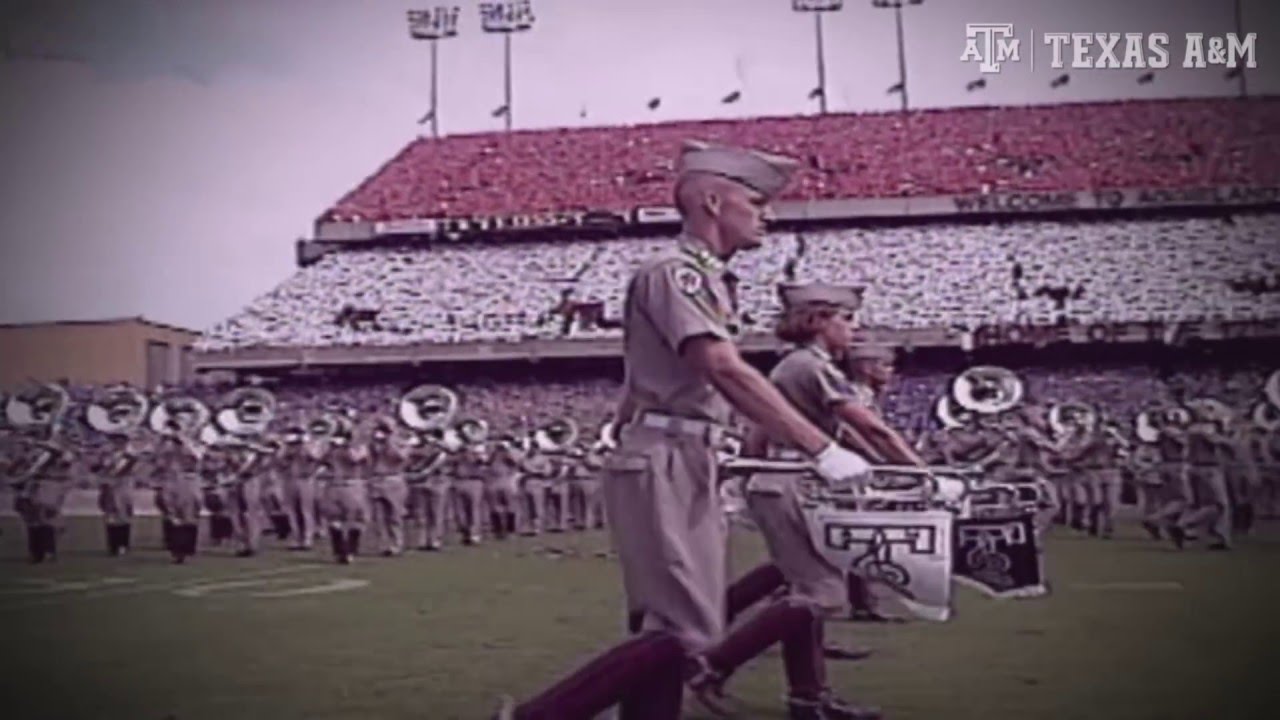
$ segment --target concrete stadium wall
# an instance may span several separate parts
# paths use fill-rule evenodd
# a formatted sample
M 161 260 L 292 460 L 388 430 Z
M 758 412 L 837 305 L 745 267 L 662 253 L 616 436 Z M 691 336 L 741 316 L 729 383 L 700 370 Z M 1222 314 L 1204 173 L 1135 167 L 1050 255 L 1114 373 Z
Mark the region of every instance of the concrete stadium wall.
M 13 389 L 34 380 L 39 382 L 65 379 L 76 384 L 102 384 L 126 381 L 142 388 L 156 381 L 171 384 L 184 382 L 189 378 L 188 351 L 198 334 L 192 331 L 157 324 L 138 318 L 85 322 L 70 322 L 0 326 L 0 347 L 4 348 L 0 361 L 0 388 Z M 148 378 L 149 347 L 156 342 L 155 359 L 159 377 Z

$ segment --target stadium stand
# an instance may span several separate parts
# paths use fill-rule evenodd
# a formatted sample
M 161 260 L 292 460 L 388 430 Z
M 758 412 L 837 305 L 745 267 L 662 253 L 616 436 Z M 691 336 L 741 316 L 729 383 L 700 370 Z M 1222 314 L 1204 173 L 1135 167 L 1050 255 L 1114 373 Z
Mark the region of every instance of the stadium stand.
M 740 301 L 747 331 L 763 331 L 776 310 L 775 283 L 791 277 L 858 283 L 867 286 L 866 323 L 895 328 L 962 327 L 1015 322 L 1040 324 L 1205 319 L 1242 320 L 1280 317 L 1280 293 L 1246 279 L 1280 275 L 1280 214 L 1236 214 L 1228 217 L 1087 221 L 1021 219 L 1015 222 L 909 224 L 780 234 L 760 250 L 737 257 L 732 266 L 740 281 Z M 625 289 L 621 281 L 635 266 L 669 246 L 669 240 L 648 238 L 422 246 L 418 248 L 338 251 L 307 267 L 233 317 L 206 332 L 195 348 L 206 351 L 261 347 L 367 346 L 425 343 L 502 342 L 561 337 L 566 326 L 551 313 L 569 289 L 578 300 L 602 302 L 604 318 L 618 318 Z M 577 324 L 574 337 L 615 336 L 617 329 Z
M 322 215 L 320 221 L 378 221 L 434 217 L 500 216 L 521 213 L 594 210 L 628 212 L 639 206 L 670 205 L 673 163 L 681 142 L 691 137 L 787 153 L 807 163 L 782 200 L 908 197 L 1015 191 L 1061 191 L 1136 187 L 1169 188 L 1280 184 L 1280 98 L 1208 99 L 1125 101 L 1017 107 L 990 107 L 699 122 L 451 136 L 440 140 L 416 139 Z

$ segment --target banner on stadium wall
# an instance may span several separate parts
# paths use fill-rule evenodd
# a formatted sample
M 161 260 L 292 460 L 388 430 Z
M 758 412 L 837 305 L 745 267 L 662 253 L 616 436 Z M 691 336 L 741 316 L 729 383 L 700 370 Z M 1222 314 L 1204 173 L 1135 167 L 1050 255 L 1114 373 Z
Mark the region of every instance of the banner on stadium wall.
M 1274 204 L 1280 202 L 1280 186 L 1242 187 L 1222 187 L 1163 189 L 1126 189 L 1087 191 L 993 193 L 955 196 L 951 197 L 952 211 L 957 214 L 992 213 L 1028 213 L 1075 210 L 1156 208 L 1165 207 L 1207 207 Z
M 1280 336 L 1280 319 L 1264 319 L 1240 321 L 1213 321 L 1197 319 L 1182 321 L 1141 321 L 1055 325 L 1003 324 L 978 326 L 961 344 L 972 348 L 1017 345 L 1045 346 L 1056 343 L 1155 343 L 1178 345 L 1193 340 L 1223 340 L 1265 338 Z
M 681 219 L 677 209 L 673 207 L 657 207 L 649 206 L 647 207 L 638 207 L 635 211 L 635 222 L 642 225 L 647 224 L 679 223 Z

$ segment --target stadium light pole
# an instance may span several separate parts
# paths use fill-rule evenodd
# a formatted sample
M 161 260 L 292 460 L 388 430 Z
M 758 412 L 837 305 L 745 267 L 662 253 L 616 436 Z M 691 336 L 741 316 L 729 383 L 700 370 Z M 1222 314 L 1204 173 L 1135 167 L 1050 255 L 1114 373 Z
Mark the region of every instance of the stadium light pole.
M 894 8 L 895 16 L 899 66 L 899 83 L 898 88 L 901 98 L 901 108 L 904 113 L 909 107 L 905 60 L 905 46 L 903 29 L 902 8 L 906 5 L 917 6 L 923 4 L 924 0 L 872 0 L 872 6 L 879 8 Z
M 429 118 L 433 138 L 439 138 L 438 112 L 438 40 L 457 36 L 457 25 L 460 8 L 456 6 L 438 6 L 428 10 L 407 10 L 410 35 L 413 40 L 426 40 L 430 42 L 431 71 L 430 108 L 428 114 L 418 124 Z
M 479 7 L 483 32 L 491 33 L 502 33 L 504 41 L 504 106 L 493 114 L 502 113 L 505 117 L 505 129 L 511 132 L 513 115 L 511 46 L 513 33 L 526 31 L 532 28 L 535 20 L 531 5 L 531 0 L 510 0 L 506 2 L 483 2 Z
M 810 95 L 810 100 L 816 93 L 820 102 L 820 114 L 826 114 L 828 110 L 826 87 L 822 16 L 828 12 L 836 12 L 842 9 L 844 0 L 792 0 L 792 11 L 803 13 L 809 13 L 814 16 L 816 59 L 818 86 Z

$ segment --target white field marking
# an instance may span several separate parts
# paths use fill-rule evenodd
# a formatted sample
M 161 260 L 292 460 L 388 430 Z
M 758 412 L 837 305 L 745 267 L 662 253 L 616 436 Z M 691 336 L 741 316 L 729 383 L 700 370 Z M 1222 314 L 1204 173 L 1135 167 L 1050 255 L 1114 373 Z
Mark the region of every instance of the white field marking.
M 76 581 L 72 580 L 62 580 L 42 578 L 29 581 L 35 587 L 8 588 L 0 590 L 0 597 L 7 596 L 18 596 L 83 591 L 129 584 L 137 582 L 136 578 L 114 577 L 102 577 Z
M 1180 591 L 1185 588 L 1181 583 L 1174 581 L 1135 581 L 1131 582 L 1075 583 L 1071 585 L 1072 589 L 1091 590 L 1151 591 Z
M 282 578 L 265 577 L 261 578 L 244 579 L 192 585 L 174 590 L 173 594 L 184 597 L 200 597 L 218 591 L 238 588 L 272 584 L 282 582 L 288 582 L 290 578 Z
M 81 600 L 123 596 L 153 592 L 166 592 L 194 585 L 233 579 L 244 579 L 296 573 L 329 568 L 325 565 L 316 564 L 285 567 L 245 573 L 229 574 L 219 577 L 189 578 L 159 583 L 108 588 L 95 592 L 91 590 L 82 594 L 71 594 L 38 598 L 26 603 L 4 604 L 0 605 L 0 612 L 56 604 L 70 600 Z
M 278 598 L 331 593 L 361 588 L 370 585 L 370 581 L 361 579 L 336 579 L 324 584 L 271 592 L 259 593 L 252 593 L 250 597 L 261 598 Z

